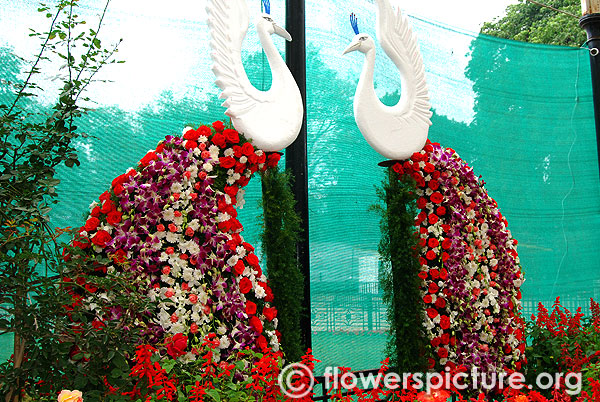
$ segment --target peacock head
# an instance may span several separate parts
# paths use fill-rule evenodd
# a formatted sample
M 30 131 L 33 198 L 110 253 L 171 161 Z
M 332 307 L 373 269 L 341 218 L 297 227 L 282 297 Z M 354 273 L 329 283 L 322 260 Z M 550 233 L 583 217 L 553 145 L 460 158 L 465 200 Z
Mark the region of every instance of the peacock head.
M 276 23 L 272 18 L 270 14 L 270 0 L 262 0 L 264 12 L 258 19 L 257 24 L 258 29 L 262 29 L 271 35 L 276 34 L 288 41 L 292 41 L 291 35 L 283 28 Z
M 357 19 L 353 12 L 350 16 L 351 25 L 355 33 L 355 36 L 349 46 L 344 50 L 343 55 L 357 50 L 363 53 L 366 53 L 371 50 L 375 48 L 375 42 L 368 34 L 364 33 L 360 33 L 358 28 Z

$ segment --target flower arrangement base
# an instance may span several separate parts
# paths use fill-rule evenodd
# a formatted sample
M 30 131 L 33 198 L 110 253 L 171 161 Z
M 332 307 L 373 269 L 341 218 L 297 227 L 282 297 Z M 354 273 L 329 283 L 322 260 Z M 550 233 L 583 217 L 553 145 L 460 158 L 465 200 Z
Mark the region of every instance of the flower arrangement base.
M 418 280 L 421 286 L 417 301 L 421 304 L 423 330 L 428 343 L 429 367 L 438 371 L 446 368 L 453 371 L 476 367 L 482 372 L 509 372 L 520 369 L 525 357 L 524 321 L 521 316 L 520 287 L 524 281 L 516 248 L 517 243 L 507 228 L 507 222 L 498 209 L 497 204 L 484 189 L 484 182 L 475 176 L 472 169 L 453 150 L 428 141 L 424 149 L 406 161 L 383 162 L 383 166 L 391 166 L 390 171 L 403 192 L 414 194 L 417 216 L 416 221 L 404 223 L 415 233 L 418 253 Z M 411 251 L 390 249 L 391 256 Z
M 126 275 L 136 281 L 140 293 L 154 301 L 157 309 L 148 316 L 140 317 L 140 329 L 144 331 L 146 340 L 153 344 L 165 344 L 167 353 L 181 361 L 193 361 L 204 337 L 214 333 L 219 344 L 214 351 L 216 361 L 246 348 L 259 351 L 267 347 L 278 351 L 277 311 L 273 305 L 273 296 L 253 247 L 242 238 L 242 224 L 238 221 L 236 208 L 244 205 L 244 188 L 254 173 L 276 166 L 281 155 L 275 153 L 266 153 L 254 147 L 235 130 L 226 128 L 222 122 L 215 122 L 211 127 L 187 128 L 181 137 L 168 136 L 142 158 L 137 166 L 114 179 L 110 190 L 104 193 L 90 207 L 90 213 L 73 244 L 86 252 L 90 260 L 108 259 L 109 263 L 99 268 L 103 275 Z M 98 267 L 92 272 L 73 272 L 70 276 L 79 278 L 79 287 L 68 288 L 76 301 L 87 305 L 98 321 L 118 319 L 120 311 L 95 310 L 93 299 L 99 295 L 110 300 L 110 289 L 98 289 L 93 286 L 93 279 L 98 273 Z

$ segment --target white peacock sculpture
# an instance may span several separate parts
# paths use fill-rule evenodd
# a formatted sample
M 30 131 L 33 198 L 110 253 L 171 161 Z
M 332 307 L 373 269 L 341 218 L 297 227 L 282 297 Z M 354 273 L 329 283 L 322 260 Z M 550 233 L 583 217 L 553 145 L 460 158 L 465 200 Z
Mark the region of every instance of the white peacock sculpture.
M 344 50 L 343 55 L 357 50 L 365 54 L 365 61 L 354 99 L 354 113 L 356 122 L 362 134 L 370 145 L 379 153 L 387 158 L 394 160 L 408 159 L 413 153 L 421 150 L 426 143 L 431 115 L 428 93 L 423 64 L 416 38 L 412 31 L 407 18 L 399 10 L 395 12 L 388 0 L 376 0 L 378 9 L 377 18 L 377 36 L 384 51 L 400 71 L 401 79 L 401 98 L 395 106 L 385 106 L 376 95 L 373 82 L 376 53 L 375 42 L 368 34 L 360 33 L 355 15 L 351 14 L 351 24 L 356 35 L 350 45 Z
M 271 34 L 276 34 L 289 41 L 293 40 L 289 33 L 274 22 L 270 15 L 270 7 L 269 0 L 263 0 L 265 13 L 259 16 L 256 23 L 256 29 L 272 73 L 272 85 L 268 91 L 260 91 L 250 83 L 242 63 L 241 53 L 242 43 L 249 26 L 248 8 L 245 0 L 209 0 L 207 8 L 209 26 L 211 34 L 211 55 L 213 62 L 212 70 L 216 77 L 216 84 L 222 91 L 220 98 L 225 99 L 223 106 L 227 107 L 226 115 L 230 116 L 235 129 L 252 141 L 253 145 L 265 151 L 279 151 L 291 144 L 296 138 L 301 128 L 303 116 L 303 105 L 301 95 L 295 80 L 271 39 Z

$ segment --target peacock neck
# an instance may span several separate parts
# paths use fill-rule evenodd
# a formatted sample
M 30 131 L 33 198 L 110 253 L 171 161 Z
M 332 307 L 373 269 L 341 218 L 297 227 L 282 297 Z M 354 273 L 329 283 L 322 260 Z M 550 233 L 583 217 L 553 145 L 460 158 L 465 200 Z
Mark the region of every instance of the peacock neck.
M 373 101 L 377 98 L 375 93 L 374 80 L 375 57 L 376 55 L 375 49 L 369 49 L 365 54 L 365 60 L 362 71 L 359 81 L 357 89 L 357 93 L 355 99 L 360 99 L 364 100 Z
M 259 39 L 268 61 L 271 70 L 272 78 L 272 87 L 276 84 L 277 80 L 286 75 L 289 74 L 289 71 L 279 52 L 275 46 L 272 39 L 270 34 L 264 29 L 259 28 L 258 33 Z

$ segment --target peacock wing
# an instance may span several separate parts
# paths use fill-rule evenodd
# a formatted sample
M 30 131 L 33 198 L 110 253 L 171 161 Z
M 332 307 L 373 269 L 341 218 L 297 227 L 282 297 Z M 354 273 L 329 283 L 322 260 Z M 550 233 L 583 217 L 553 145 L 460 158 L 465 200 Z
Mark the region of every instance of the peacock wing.
M 239 117 L 247 113 L 265 100 L 265 93 L 258 90 L 250 83 L 242 63 L 241 52 L 242 44 L 249 27 L 249 11 L 245 0 L 209 0 L 207 6 L 208 22 L 211 38 L 210 44 L 211 50 L 211 56 L 213 63 L 212 70 L 216 78 L 215 83 L 222 91 L 219 97 L 224 100 L 223 106 L 227 108 L 226 114 L 233 118 Z
M 406 83 L 412 86 L 414 96 L 410 99 L 412 110 L 411 117 L 431 125 L 430 118 L 432 114 L 430 106 L 424 67 L 416 36 L 413 32 L 408 18 L 401 13 L 400 9 L 394 10 L 388 0 L 376 0 L 378 9 L 376 31 L 378 39 L 382 48 L 388 56 L 397 66 Z

